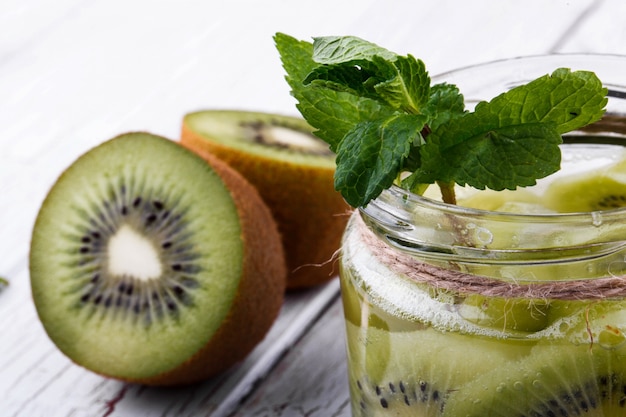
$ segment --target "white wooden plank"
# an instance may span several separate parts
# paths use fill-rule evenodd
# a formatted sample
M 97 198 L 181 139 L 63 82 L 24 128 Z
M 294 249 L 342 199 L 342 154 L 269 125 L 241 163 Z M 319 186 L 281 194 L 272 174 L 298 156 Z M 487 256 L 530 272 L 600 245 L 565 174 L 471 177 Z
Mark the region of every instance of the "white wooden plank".
M 555 47 L 555 52 L 564 53 L 602 53 L 626 55 L 626 27 L 624 23 L 626 19 L 626 2 L 619 0 L 597 0 L 580 19 L 575 31 L 566 33 Z
M 347 372 L 347 365 L 345 359 L 345 350 L 343 312 L 340 300 L 337 300 L 300 342 L 295 345 L 268 378 L 231 417 L 273 416 L 306 417 L 350 417 L 350 411 Z
M 313 290 L 291 294 L 286 301 L 281 312 L 281 316 L 264 340 L 249 356 L 246 360 L 229 371 L 207 382 L 189 387 L 169 389 L 143 387 L 103 378 L 73 364 L 57 350 L 47 338 L 36 318 L 36 314 L 32 305 L 22 306 L 28 294 L 28 278 L 25 271 L 13 278 L 11 285 L 0 297 L 0 326 L 3 342 L 0 346 L 0 402 L 3 416 L 45 416 L 48 408 L 53 407 L 58 415 L 92 415 L 107 414 L 113 416 L 185 416 L 202 415 L 206 413 L 217 416 L 227 415 L 255 386 L 258 379 L 263 377 L 284 354 L 303 334 L 338 293 L 337 280 Z M 18 309 L 21 315 L 12 314 Z

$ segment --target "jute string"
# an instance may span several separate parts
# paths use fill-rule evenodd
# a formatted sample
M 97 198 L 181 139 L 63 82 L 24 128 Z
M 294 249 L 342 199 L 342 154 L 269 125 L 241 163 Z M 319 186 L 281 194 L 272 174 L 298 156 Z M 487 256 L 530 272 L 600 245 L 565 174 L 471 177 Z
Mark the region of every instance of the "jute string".
M 525 283 L 505 282 L 497 279 L 474 275 L 442 268 L 422 262 L 409 255 L 391 247 L 373 233 L 360 217 L 356 216 L 356 229 L 364 241 L 371 249 L 373 254 L 394 273 L 404 275 L 414 281 L 427 284 L 437 289 L 447 290 L 459 293 L 474 294 L 511 298 L 553 299 L 568 300 L 599 300 L 609 298 L 620 298 L 626 296 L 626 277 L 620 276 L 575 280 Z

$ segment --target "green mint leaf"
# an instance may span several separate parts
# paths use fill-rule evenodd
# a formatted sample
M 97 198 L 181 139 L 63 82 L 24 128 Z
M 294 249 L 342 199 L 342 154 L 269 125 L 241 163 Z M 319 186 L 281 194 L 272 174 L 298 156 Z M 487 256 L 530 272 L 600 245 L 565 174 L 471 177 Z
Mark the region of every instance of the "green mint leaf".
M 464 98 L 459 91 L 458 87 L 454 85 L 445 83 L 441 83 L 432 86 L 430 90 L 430 96 L 424 112 L 429 115 L 430 119 L 428 125 L 431 130 L 436 130 L 440 125 L 464 114 L 465 110 Z
M 385 106 L 374 100 L 349 93 L 311 85 L 311 86 L 292 91 L 298 101 L 297 108 L 310 125 L 317 129 L 315 134 L 330 145 L 332 151 L 337 153 L 337 147 L 346 134 L 355 128 L 355 126 L 363 122 L 391 116 L 395 112 L 389 107 Z
M 304 80 L 310 72 L 314 70 L 319 65 L 312 60 L 313 47 L 312 43 L 304 41 L 300 41 L 288 35 L 281 33 L 277 33 L 274 37 L 276 47 L 279 52 L 283 67 L 287 74 L 285 78 L 289 85 L 292 89 L 299 88 Z
M 379 95 L 375 90 L 375 86 L 390 77 L 389 73 L 395 68 L 386 61 L 374 58 L 374 61 L 353 61 L 346 63 L 327 65 L 322 65 L 314 69 L 304 80 L 304 84 L 314 84 L 339 91 L 351 92 L 358 95 L 378 100 L 380 99 Z
M 313 43 L 314 49 L 312 59 L 319 64 L 336 64 L 354 61 L 368 61 L 377 56 L 389 61 L 394 61 L 397 55 L 375 44 L 354 36 L 330 36 L 326 37 L 315 37 Z
M 508 126 L 493 127 L 493 123 L 486 122 L 473 112 L 458 119 L 428 137 L 428 141 L 421 149 L 422 166 L 412 179 L 412 184 L 423 183 L 432 183 L 436 181 L 449 182 L 453 181 L 461 185 L 467 184 L 479 189 L 489 188 L 494 190 L 513 189 L 517 187 L 534 185 L 538 179 L 557 171 L 560 167 L 560 150 L 558 145 L 563 141 L 554 123 L 530 123 Z
M 501 94 L 489 102 L 482 102 L 477 105 L 475 111 L 442 123 L 428 138 L 428 142 L 421 150 L 421 168 L 412 181 L 426 182 L 443 181 L 454 181 L 460 184 L 468 184 L 477 188 L 508 189 L 535 184 L 537 179 L 547 176 L 560 168 L 560 134 L 579 128 L 600 118 L 604 112 L 606 90 L 594 74 L 583 71 L 572 72 L 567 69 L 558 69 L 552 73 Z
M 366 121 L 360 123 L 342 139 L 337 151 L 337 169 L 335 175 L 335 188 L 340 191 L 348 203 L 354 207 L 364 206 L 381 193 L 383 189 L 390 187 L 399 174 L 403 159 L 407 156 L 414 141 L 420 137 L 419 133 L 427 119 L 423 116 L 398 114 L 385 119 Z
M 365 121 L 383 119 L 392 115 L 395 111 L 385 104 L 373 99 L 360 95 L 347 85 L 342 91 L 337 85 L 340 81 L 337 77 L 331 82 L 311 82 L 305 85 L 304 80 L 315 70 L 320 66 L 312 60 L 313 44 L 298 40 L 290 36 L 280 33 L 275 35 L 275 41 L 283 66 L 287 73 L 286 79 L 297 102 L 296 106 L 302 115 L 312 127 L 316 129 L 315 134 L 330 145 L 332 151 L 337 152 L 337 147 L 344 136 L 358 124 Z
M 419 193 L 430 183 L 445 184 L 442 189 L 449 190 L 452 183 L 468 184 L 476 188 L 491 188 L 497 190 L 532 185 L 539 179 L 559 169 L 561 134 L 580 128 L 600 119 L 605 111 L 607 91 L 596 76 L 590 72 L 561 69 L 504 93 L 488 102 L 480 102 L 472 113 L 465 112 L 463 97 L 455 86 L 446 84 L 432 85 L 423 63 L 410 55 L 403 57 L 356 37 L 315 37 L 313 43 L 301 42 L 284 34 L 277 34 L 275 39 L 297 107 L 303 116 L 338 155 L 335 185 L 353 207 L 363 206 L 402 176 L 401 185 Z
M 480 103 L 476 106 L 475 112 L 483 117 L 488 118 L 495 114 L 500 120 L 500 125 L 511 125 L 523 123 L 552 122 L 556 124 L 557 131 L 562 134 L 580 128 L 601 118 L 603 114 L 607 101 L 606 95 L 607 91 L 594 73 L 583 71 L 573 72 L 569 69 L 561 68 L 548 75 L 539 78 L 529 83 L 515 88 L 496 97 L 488 103 L 484 102 Z
M 395 109 L 399 109 L 407 113 L 418 114 L 422 113 L 422 108 L 427 102 L 429 98 L 430 82 L 430 78 L 422 61 L 416 59 L 409 54 L 407 57 L 398 57 L 394 62 L 396 73 L 393 77 L 376 85 L 375 90 L 385 101 Z

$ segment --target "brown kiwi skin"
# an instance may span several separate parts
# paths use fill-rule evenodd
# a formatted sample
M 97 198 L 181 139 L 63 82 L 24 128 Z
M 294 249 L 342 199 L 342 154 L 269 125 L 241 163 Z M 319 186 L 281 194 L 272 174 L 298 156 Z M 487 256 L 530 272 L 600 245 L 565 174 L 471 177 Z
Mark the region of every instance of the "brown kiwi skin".
M 255 155 L 251 156 L 218 143 L 190 128 L 183 120 L 180 142 L 196 152 L 204 151 L 212 153 L 238 171 L 257 188 L 261 196 L 270 208 L 281 233 L 287 261 L 288 272 L 287 290 L 295 290 L 309 288 L 329 281 L 337 275 L 336 256 L 351 209 L 339 193 L 334 190 L 334 169 L 305 166 Z
M 246 357 L 266 335 L 279 313 L 284 299 L 287 272 L 282 244 L 276 224 L 269 210 L 254 187 L 238 173 L 223 162 L 205 152 L 197 152 L 216 172 L 230 191 L 238 211 L 245 249 L 241 281 L 229 313 L 220 327 L 208 343 L 190 359 L 173 370 L 149 378 L 125 381 L 144 385 L 163 386 L 186 385 L 202 381 L 221 373 Z

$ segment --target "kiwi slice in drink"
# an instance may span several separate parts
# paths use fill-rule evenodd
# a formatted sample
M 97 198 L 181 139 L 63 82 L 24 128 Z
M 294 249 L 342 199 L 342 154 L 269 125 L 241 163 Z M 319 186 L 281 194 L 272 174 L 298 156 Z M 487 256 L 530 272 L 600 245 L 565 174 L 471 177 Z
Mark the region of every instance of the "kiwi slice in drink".
M 564 213 L 575 212 L 588 212 L 626 207 L 626 161 L 621 161 L 611 165 L 604 169 L 599 169 L 592 172 L 587 172 L 555 179 L 546 190 L 545 205 L 555 211 Z
M 540 197 L 528 190 L 520 188 L 515 190 L 508 190 L 494 191 L 489 189 L 476 191 L 463 198 L 459 198 L 459 205 L 470 208 L 500 212 L 517 213 L 548 213 L 551 211 L 542 204 Z
M 474 294 L 466 297 L 457 307 L 459 315 L 471 323 L 498 331 L 511 332 L 531 333 L 545 329 L 550 323 L 549 308 L 550 304 L 548 300 L 520 299 L 482 296 L 484 295 Z
M 334 256 L 340 245 L 341 237 L 349 216 L 349 208 L 339 193 L 334 190 L 335 155 L 330 151 L 327 144 L 312 134 L 312 128 L 301 118 L 256 112 L 207 110 L 188 114 L 183 119 L 181 142 L 192 149 L 211 152 L 243 174 L 257 189 L 271 210 L 282 235 L 288 266 L 288 288 L 302 288 L 322 283 L 336 276 L 337 270 Z
M 347 322 L 349 369 L 349 379 L 354 416 L 396 415 L 401 416 L 440 416 L 450 396 L 477 377 L 491 370 L 495 366 L 505 366 L 516 361 L 530 351 L 532 343 L 514 340 L 507 342 L 480 337 L 438 331 L 426 326 L 419 330 L 400 332 L 391 332 L 376 326 L 360 327 Z M 361 369 L 355 364 L 363 364 Z
M 538 344 L 533 350 L 530 355 L 506 367 L 494 367 L 495 370 L 480 376 L 450 397 L 442 415 L 452 417 L 495 417 L 528 416 L 548 417 L 553 416 L 620 417 L 626 415 L 626 350 L 607 350 L 599 346 L 560 344 L 554 341 Z
M 30 273 L 33 299 L 40 319 L 51 340 L 74 362 L 97 373 L 123 380 L 152 385 L 171 385 L 197 382 L 222 371 L 243 358 L 265 335 L 280 310 L 285 290 L 286 272 L 283 250 L 277 228 L 269 210 L 256 191 L 241 175 L 216 158 L 208 156 L 206 160 L 175 142 L 146 133 L 129 133 L 112 139 L 83 154 L 59 177 L 42 204 L 33 230 L 30 257 Z

